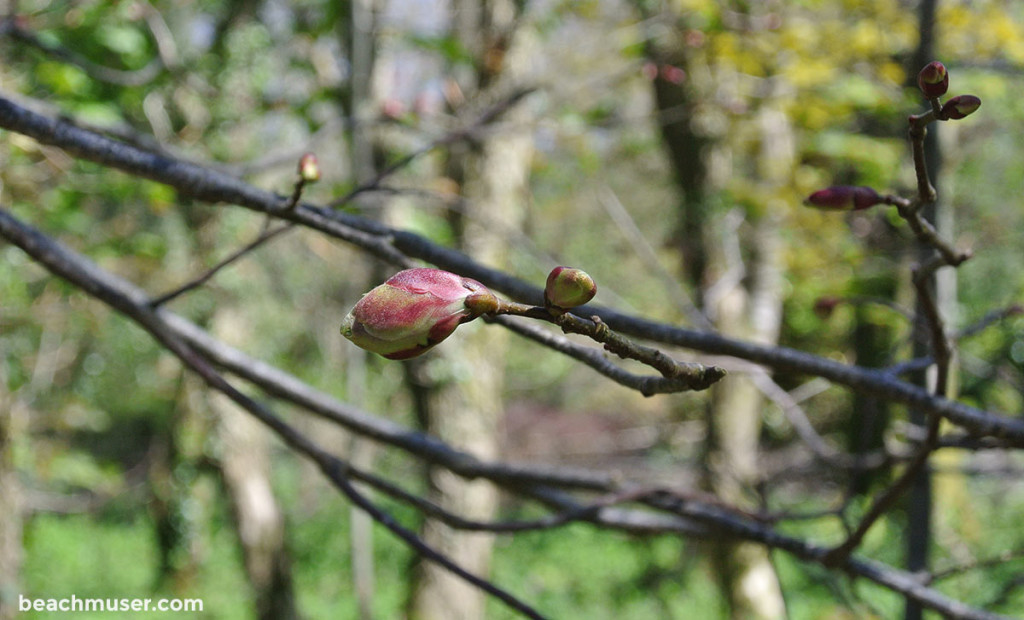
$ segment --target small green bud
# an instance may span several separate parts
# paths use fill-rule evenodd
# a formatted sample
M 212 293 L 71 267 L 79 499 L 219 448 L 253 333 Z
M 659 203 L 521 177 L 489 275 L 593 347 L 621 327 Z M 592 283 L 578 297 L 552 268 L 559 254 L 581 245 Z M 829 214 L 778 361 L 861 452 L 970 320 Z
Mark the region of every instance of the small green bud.
M 581 270 L 562 266 L 558 266 L 551 271 L 547 279 L 545 291 L 545 300 L 548 305 L 565 309 L 576 307 L 585 304 L 595 296 L 597 289 L 595 282 L 587 273 Z

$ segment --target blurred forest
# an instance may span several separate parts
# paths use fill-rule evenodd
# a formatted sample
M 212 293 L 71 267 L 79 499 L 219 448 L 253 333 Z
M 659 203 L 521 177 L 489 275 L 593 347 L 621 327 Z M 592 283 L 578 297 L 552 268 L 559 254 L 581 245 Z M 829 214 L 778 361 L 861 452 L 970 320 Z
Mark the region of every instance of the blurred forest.
M 200 598 L 205 618 L 511 618 L 531 615 L 442 568 L 380 520 L 387 514 L 421 543 L 549 618 L 879 618 L 1024 616 L 1024 437 L 1012 434 L 1024 415 L 1024 143 L 1024 4 L 997 0 L 603 0 L 232 0 L 6 1 L 0 5 L 0 211 L 158 299 L 156 305 L 119 306 L 25 252 L 7 227 L 0 236 L 0 619 L 60 617 L 61 613 L 17 613 L 18 597 Z M 466 273 L 508 297 L 525 297 L 538 287 L 555 264 L 584 268 L 599 285 L 595 308 L 757 347 L 760 355 L 635 331 L 676 359 L 723 366 L 730 375 L 708 391 L 646 396 L 553 349 L 498 325 L 475 320 L 422 358 L 400 363 L 364 353 L 339 335 L 340 321 L 362 294 L 398 270 L 402 260 L 458 271 L 459 264 L 495 270 Z M 971 259 L 938 270 L 931 289 L 915 289 L 911 269 L 928 256 L 893 207 L 831 214 L 801 205 L 810 192 L 832 185 L 863 185 L 910 198 L 917 191 L 906 118 L 930 109 L 914 81 L 921 66 L 938 58 L 950 71 L 950 94 L 973 93 L 984 103 L 970 118 L 929 126 L 936 227 Z M 276 389 L 189 340 L 234 385 L 347 465 L 337 477 L 275 428 L 154 336 L 153 322 L 182 317 L 245 356 L 240 366 L 277 369 Z M 921 318 L 921 290 L 932 290 L 955 350 L 946 393 L 965 407 L 1005 421 L 1008 435 L 955 424 L 943 399 L 898 396 L 934 388 L 936 360 Z M 848 557 L 828 556 L 893 488 L 897 490 Z M 302 154 L 315 152 L 322 176 L 287 208 Z M 255 241 L 260 242 L 189 291 L 177 291 Z M 100 154 L 110 139 L 152 157 Z M 851 379 L 809 371 L 817 362 L 854 370 Z M 920 453 L 922 472 L 895 485 Z M 383 489 L 380 479 L 399 486 L 421 503 Z M 294 397 L 308 386 L 314 405 Z

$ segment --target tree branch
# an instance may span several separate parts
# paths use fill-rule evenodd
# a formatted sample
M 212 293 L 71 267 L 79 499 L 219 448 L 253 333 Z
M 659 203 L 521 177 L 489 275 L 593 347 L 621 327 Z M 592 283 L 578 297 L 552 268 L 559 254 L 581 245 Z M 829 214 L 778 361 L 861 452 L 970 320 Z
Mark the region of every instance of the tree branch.
M 16 131 L 49 145 L 61 147 L 76 156 L 172 186 L 184 194 L 213 203 L 228 202 L 300 224 L 355 245 L 386 262 L 402 268 L 413 266 L 416 258 L 479 281 L 519 301 L 539 305 L 543 302 L 542 290 L 511 275 L 486 267 L 451 249 L 445 248 L 413 233 L 390 228 L 375 221 L 306 204 L 287 210 L 287 199 L 224 174 L 194 164 L 150 153 L 60 121 L 33 113 L 0 96 L 0 127 Z M 709 353 L 727 355 L 766 365 L 778 371 L 818 376 L 873 396 L 912 406 L 922 411 L 942 416 L 978 435 L 1001 437 L 1014 446 L 1024 446 L 1024 420 L 998 415 L 940 397 L 879 370 L 856 367 L 789 348 L 762 345 L 660 323 L 601 307 L 583 306 L 572 312 L 579 316 L 598 316 L 612 329 L 622 334 Z
M 18 220 L 0 206 L 0 235 L 17 245 L 47 269 L 124 314 L 145 329 L 215 389 L 224 393 L 277 433 L 285 443 L 314 460 L 320 468 L 349 499 L 425 557 L 440 564 L 529 617 L 542 618 L 535 610 L 490 582 L 466 572 L 430 547 L 363 496 L 348 479 L 354 476 L 347 464 L 321 449 L 275 415 L 268 407 L 245 395 L 225 380 L 204 356 L 205 349 L 192 343 L 202 341 L 193 325 L 191 334 L 183 326 L 189 323 L 162 308 L 153 308 L 147 295 L 132 284 L 98 268 L 94 263 L 62 246 Z M 548 487 L 545 482 L 558 481 L 558 475 L 546 480 L 528 468 L 507 470 L 458 453 L 442 443 L 401 429 L 383 421 L 358 420 L 360 414 L 337 419 L 362 428 L 368 434 L 375 432 L 419 454 L 446 455 L 454 471 L 487 472 L 487 477 L 552 505 L 561 504 L 565 510 L 580 510 L 581 517 L 627 529 L 638 522 L 652 524 L 642 513 L 611 512 L 610 505 L 616 501 L 615 495 L 598 500 L 594 506 L 581 505 Z M 684 524 L 694 522 L 706 525 L 712 532 L 757 542 L 789 552 L 802 560 L 823 564 L 827 549 L 781 533 L 753 516 L 716 503 L 709 503 L 666 489 L 645 490 L 632 486 L 619 489 L 618 499 L 642 501 L 656 509 L 681 517 L 683 521 L 663 521 L 663 526 L 652 531 L 693 531 Z M 907 573 L 876 562 L 846 557 L 836 566 L 852 575 L 865 577 L 941 613 L 954 617 L 988 620 L 999 616 L 978 610 L 940 594 Z M 612 477 L 592 478 L 576 477 L 596 490 L 611 491 L 618 485 Z M 334 411 L 339 404 L 318 403 L 311 411 Z M 302 394 L 329 399 L 302 385 Z M 274 369 L 278 379 L 288 378 L 294 383 L 300 382 Z M 234 372 L 239 362 L 236 355 L 233 364 L 222 364 Z M 227 348 L 219 352 L 230 357 L 233 350 Z M 264 364 L 260 371 L 266 376 L 270 367 Z M 278 393 L 285 392 L 284 385 L 278 385 Z M 305 406 L 301 399 L 290 399 Z

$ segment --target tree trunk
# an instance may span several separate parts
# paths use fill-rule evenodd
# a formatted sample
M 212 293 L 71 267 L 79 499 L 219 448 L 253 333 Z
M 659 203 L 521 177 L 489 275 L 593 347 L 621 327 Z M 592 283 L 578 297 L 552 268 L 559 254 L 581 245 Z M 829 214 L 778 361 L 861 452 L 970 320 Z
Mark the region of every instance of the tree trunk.
M 18 596 L 20 592 L 20 570 L 23 552 L 22 541 L 22 510 L 21 491 L 15 466 L 14 451 L 16 432 L 16 416 L 13 398 L 9 392 L 4 366 L 0 363 L 0 620 L 12 620 L 18 613 Z
M 730 505 L 756 508 L 751 491 L 761 480 L 758 463 L 759 441 L 762 423 L 761 413 L 765 404 L 763 396 L 749 376 L 733 373 L 722 380 L 714 392 L 709 409 L 709 438 L 707 470 L 707 486 L 723 501 Z M 781 303 L 778 282 L 777 230 L 771 220 L 753 223 L 755 255 L 746 265 L 755 271 L 750 289 L 737 282 L 731 290 L 718 297 L 713 314 L 716 328 L 723 335 L 769 344 L 777 341 Z M 715 541 L 712 557 L 717 567 L 723 593 L 727 596 L 732 617 L 738 619 L 776 619 L 786 617 L 785 605 L 768 549 L 762 545 L 747 542 Z
M 485 139 L 452 147 L 447 175 L 458 183 L 470 212 L 455 215 L 452 222 L 463 250 L 481 263 L 500 268 L 506 265 L 507 231 L 521 228 L 525 211 L 529 166 L 533 151 L 532 135 L 522 130 L 527 112 L 518 106 L 497 121 L 510 127 L 489 133 Z M 441 382 L 423 375 L 433 369 L 423 365 L 410 368 L 420 386 L 430 386 L 423 393 L 421 416 L 430 432 L 480 458 L 492 459 L 498 456 L 497 426 L 503 412 L 504 358 L 506 332 L 471 323 L 439 349 L 449 365 L 449 377 Z M 452 14 L 464 21 L 455 25 L 456 35 L 481 59 L 475 84 L 464 89 L 481 88 L 469 101 L 492 99 L 486 95 L 511 92 L 531 51 L 525 32 L 515 32 L 515 41 L 510 41 L 517 9 L 511 1 L 479 2 L 455 1 Z M 418 620 L 476 620 L 484 617 L 485 596 L 476 588 L 431 563 L 418 562 L 409 609 L 410 618 Z M 444 470 L 430 471 L 430 498 L 451 512 L 473 519 L 492 519 L 497 507 L 497 491 L 489 482 L 467 481 Z M 485 577 L 489 571 L 493 538 L 491 534 L 458 532 L 429 519 L 422 530 L 425 541 L 471 572 Z
M 262 620 L 286 620 L 298 617 L 291 572 L 291 563 L 286 543 L 284 518 L 273 492 L 270 480 L 270 458 L 267 431 L 260 423 L 220 394 L 211 394 L 210 405 L 218 420 L 217 433 L 220 443 L 219 467 L 232 508 L 247 575 L 255 597 L 256 616 Z M 230 311 L 220 310 L 212 321 L 213 331 L 223 338 L 228 330 L 238 330 L 241 318 Z
M 745 215 L 739 206 L 726 214 L 715 208 L 716 172 L 708 162 L 725 161 L 730 157 L 724 137 L 699 132 L 688 111 L 699 109 L 698 103 L 712 87 L 723 88 L 721 84 L 709 85 L 694 77 L 679 82 L 666 79 L 660 70 L 654 80 L 654 96 L 662 122 L 660 129 L 681 195 L 678 238 L 684 272 L 700 296 L 704 311 L 719 334 L 771 344 L 776 343 L 781 320 L 780 274 L 777 231 L 772 193 L 789 180 L 793 162 L 793 142 L 787 118 L 766 101 L 758 117 L 762 152 L 755 154 L 759 180 L 766 197 L 759 216 Z M 708 427 L 706 486 L 728 504 L 750 507 L 752 490 L 760 480 L 757 458 L 764 400 L 756 385 L 746 376 L 733 373 L 715 386 L 707 411 Z M 726 541 L 712 542 L 711 554 L 720 578 L 720 584 L 734 618 L 780 618 L 786 615 L 782 591 L 764 546 Z M 649 47 L 648 56 L 657 66 L 674 65 L 692 77 L 685 45 L 680 41 L 678 47 Z
M 930 468 L 927 464 L 915 478 L 907 496 L 906 511 L 907 524 L 906 569 L 912 572 L 927 571 L 929 563 L 929 550 L 932 540 L 932 480 Z M 913 76 L 932 59 L 935 43 L 935 16 L 938 0 L 923 0 L 919 6 L 919 44 L 912 61 L 916 64 L 906 75 Z M 940 311 L 948 318 L 951 307 L 955 306 L 956 269 L 946 270 L 948 277 L 932 276 L 931 283 Z M 940 187 L 941 153 L 938 138 L 940 123 L 933 123 L 929 128 L 925 140 L 925 154 L 929 176 L 933 185 Z M 918 299 L 915 310 L 913 354 L 915 358 L 932 354 L 929 331 L 921 300 Z M 943 238 L 952 238 L 953 215 L 937 201 L 925 207 L 924 217 L 935 225 Z M 905 620 L 920 620 L 923 616 L 923 609 L 919 604 L 908 599 L 905 605 Z M 912 408 L 909 413 L 910 424 L 924 429 L 928 423 L 928 416 Z M 933 249 L 919 245 L 917 259 L 923 263 L 934 253 Z M 921 371 L 913 380 L 921 386 L 928 387 L 927 374 Z

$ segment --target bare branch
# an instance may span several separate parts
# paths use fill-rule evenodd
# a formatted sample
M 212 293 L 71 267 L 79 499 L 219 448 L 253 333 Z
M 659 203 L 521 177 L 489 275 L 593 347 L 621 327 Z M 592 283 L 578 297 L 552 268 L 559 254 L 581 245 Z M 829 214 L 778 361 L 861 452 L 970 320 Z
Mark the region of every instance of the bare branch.
M 0 208 L 0 232 L 56 274 L 68 280 L 123 313 L 149 332 L 159 342 L 202 378 L 210 387 L 224 394 L 267 426 L 289 446 L 313 460 L 321 470 L 352 502 L 393 533 L 423 557 L 438 564 L 529 618 L 544 619 L 542 615 L 527 604 L 489 581 L 470 573 L 436 550 L 371 502 L 354 487 L 347 475 L 348 464 L 328 453 L 286 423 L 263 404 L 242 393 L 223 378 L 210 363 L 170 330 L 150 305 L 149 300 L 142 298 L 125 283 L 125 288 L 107 286 L 107 281 L 95 279 L 101 272 L 98 267 L 82 259 L 73 260 L 58 246 L 39 233 L 23 225 Z
M 170 313 L 162 308 L 153 309 L 147 296 L 131 284 L 99 269 L 96 265 L 20 222 L 0 207 L 0 234 L 25 251 L 46 268 L 121 312 L 144 328 L 211 386 L 227 395 L 277 433 L 287 444 L 311 458 L 349 499 L 425 557 L 440 564 L 529 617 L 541 617 L 536 611 L 492 583 L 468 573 L 428 546 L 356 490 L 349 479 L 349 465 L 321 449 L 280 419 L 264 405 L 243 394 L 226 381 L 184 335 L 171 327 Z M 783 534 L 762 522 L 757 516 L 666 489 L 640 491 L 632 487 L 619 490 L 620 498 L 633 498 L 685 519 L 684 523 L 668 521 L 657 531 L 688 530 L 685 521 L 695 521 L 720 534 L 757 542 L 786 551 L 803 560 L 824 564 L 828 551 L 824 548 Z M 907 573 L 881 564 L 847 556 L 835 565 L 850 574 L 867 578 L 943 614 L 959 618 L 988 619 L 999 617 L 946 597 Z M 627 528 L 639 520 L 650 526 L 651 522 L 636 513 L 612 513 L 610 507 L 602 506 L 597 518 L 606 524 L 614 516 L 617 526 Z M 561 504 L 570 511 L 580 505 L 538 485 L 522 492 L 551 504 Z M 489 472 L 494 480 L 516 485 L 524 480 L 500 470 Z M 434 439 L 432 453 L 454 455 L 457 463 L 459 454 Z M 420 436 L 420 448 L 429 443 Z M 614 483 L 606 482 L 602 486 L 609 490 Z M 486 469 L 487 465 L 478 463 L 477 468 Z M 595 516 L 584 507 L 587 517 Z
M 413 257 L 477 280 L 515 299 L 538 305 L 543 301 L 542 290 L 508 274 L 477 263 L 461 253 L 436 244 L 416 234 L 391 228 L 375 221 L 302 203 L 292 210 L 285 209 L 286 199 L 221 173 L 194 164 L 150 153 L 60 121 L 37 115 L 0 96 L 0 126 L 30 136 L 43 143 L 63 148 L 76 156 L 172 186 L 184 194 L 213 203 L 228 202 L 301 224 L 355 245 L 389 263 L 403 268 L 413 266 Z M 620 313 L 607 308 L 583 306 L 573 312 L 583 317 L 597 315 L 612 329 L 625 335 L 710 353 L 736 357 L 795 374 L 818 376 L 881 399 L 902 403 L 928 413 L 940 415 L 978 435 L 989 435 L 1006 439 L 1011 445 L 1024 446 L 1024 421 L 991 413 L 937 396 L 879 370 L 861 368 L 789 348 L 769 346 L 727 338 L 713 333 L 686 329 Z

